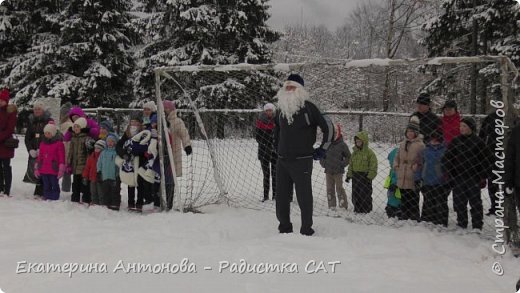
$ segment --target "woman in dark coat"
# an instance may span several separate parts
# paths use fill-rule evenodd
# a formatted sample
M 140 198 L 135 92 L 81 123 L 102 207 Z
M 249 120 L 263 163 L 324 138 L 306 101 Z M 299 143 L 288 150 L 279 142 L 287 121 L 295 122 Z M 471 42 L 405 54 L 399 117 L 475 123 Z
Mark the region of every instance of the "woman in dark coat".
M 0 196 L 6 195 L 9 196 L 10 194 L 12 182 L 12 169 L 10 163 L 11 160 L 14 156 L 14 148 L 6 147 L 5 141 L 13 136 L 17 118 L 17 108 L 14 104 L 9 105 L 9 92 L 7 88 L 4 88 L 0 93 Z
M 43 191 L 41 183 L 34 175 L 34 163 L 38 155 L 39 147 L 44 135 L 44 127 L 51 121 L 53 121 L 43 102 L 38 101 L 33 104 L 33 113 L 29 116 L 27 129 L 25 137 L 25 141 L 26 148 L 29 153 L 29 161 L 26 174 L 23 181 L 29 183 L 36 184 L 34 195 L 37 196 L 43 196 Z

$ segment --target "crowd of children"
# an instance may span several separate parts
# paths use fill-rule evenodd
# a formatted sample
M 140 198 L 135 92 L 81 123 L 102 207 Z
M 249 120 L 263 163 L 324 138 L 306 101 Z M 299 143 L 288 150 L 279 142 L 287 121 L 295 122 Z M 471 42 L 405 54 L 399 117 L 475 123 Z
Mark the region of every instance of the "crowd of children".
M 456 103 L 448 100 L 443 108 L 447 118 L 442 120 L 442 125 L 427 132 L 427 137 L 422 133 L 420 121 L 411 119 L 405 130 L 403 141 L 388 154 L 390 173 L 385 181 L 384 187 L 387 191 L 388 202 L 385 209 L 388 217 L 403 220 L 423 221 L 447 227 L 449 214 L 448 197 L 453 193 L 453 206 L 457 216 L 457 227 L 468 228 L 468 204 L 470 208 L 472 229 L 481 230 L 483 225 L 483 210 L 480 189 L 486 186 L 486 178 L 490 171 L 492 155 L 485 143 L 476 134 L 476 122 L 468 117 L 461 119 L 456 109 Z M 337 134 L 336 140 L 330 147 L 324 159 L 320 162 L 326 173 L 327 195 L 329 208 L 334 210 L 336 206 L 336 191 L 340 208 L 348 208 L 344 187 L 337 178 L 341 178 L 347 165 L 348 169 L 345 182 L 349 183 L 352 179 L 352 201 L 355 213 L 369 213 L 372 209 L 372 182 L 376 176 L 378 163 L 376 155 L 369 147 L 368 133 L 360 132 L 354 136 L 354 146 L 352 155 L 344 142 L 338 125 L 335 130 Z M 423 197 L 422 209 L 420 205 L 421 192 Z
M 39 182 L 34 194 L 48 200 L 57 200 L 60 196 L 59 180 L 69 175 L 73 178 L 71 201 L 106 206 L 113 210 L 119 210 L 121 203 L 121 184 L 127 185 L 129 210 L 141 211 L 144 205 L 153 203 L 156 208 L 161 204 L 158 194 L 159 190 L 160 174 L 158 155 L 157 108 L 153 101 L 143 105 L 143 113 L 132 114 L 127 128 L 121 138 L 116 134 L 110 121 L 106 120 L 99 123 L 87 117 L 80 107 L 70 107 L 60 128 L 39 109 L 31 121 L 35 121 L 29 131 L 26 140 L 34 175 Z M 403 141 L 388 154 L 390 172 L 384 186 L 388 190 L 387 215 L 403 220 L 427 221 L 444 226 L 448 226 L 448 196 L 452 191 L 458 226 L 466 228 L 468 224 L 467 205 L 471 206 L 472 228 L 482 229 L 483 218 L 480 191 L 491 164 L 486 145 L 476 134 L 476 122 L 470 118 L 461 119 L 459 114 L 460 133 L 444 118 L 441 126 L 428 132 L 427 140 L 421 130 L 420 120 L 411 119 L 405 130 Z M 327 195 L 328 205 L 331 210 L 348 208 L 348 201 L 343 182 L 343 175 L 347 167 L 345 182 L 352 183 L 352 202 L 354 212 L 363 214 L 372 212 L 372 182 L 378 173 L 378 159 L 369 145 L 368 133 L 361 131 L 354 136 L 354 146 L 351 153 L 345 142 L 339 124 L 334 129 L 335 139 L 320 162 L 326 174 Z M 165 155 L 173 154 L 174 170 L 180 177 L 182 170 L 181 150 L 183 146 L 187 156 L 192 152 L 189 136 L 182 120 L 177 117 L 174 104 L 170 101 L 164 101 L 164 108 L 170 133 L 171 152 L 165 151 Z M 166 188 L 171 190 L 173 183 L 171 168 L 165 168 Z M 264 171 L 264 201 L 269 191 L 269 173 Z M 457 108 L 452 101 L 448 101 L 444 107 Z M 422 213 L 420 206 L 420 193 L 423 197 Z M 34 106 L 44 108 L 39 103 Z
M 60 196 L 59 180 L 66 175 L 72 176 L 72 188 L 71 201 L 93 205 L 105 206 L 113 210 L 119 210 L 121 203 L 121 183 L 128 186 L 128 209 L 134 211 L 142 211 L 143 205 L 154 203 L 154 207 L 159 208 L 161 203 L 159 197 L 160 168 L 158 158 L 157 107 L 152 101 L 144 104 L 142 113 L 131 114 L 129 125 L 121 138 L 114 131 L 112 122 L 108 120 L 99 123 L 87 117 L 81 108 L 73 107 L 68 111 L 65 118 L 61 119 L 61 124 L 69 126 L 59 128 L 52 119 L 44 118 L 45 124 L 41 130 L 31 128 L 40 145 L 29 148 L 35 163 L 29 168 L 36 178 L 33 183 L 41 186 L 41 192 L 36 190 L 35 195 L 46 200 L 58 200 Z M 168 138 L 174 151 L 182 145 L 188 156 L 192 152 L 190 138 L 182 120 L 176 116 L 175 105 L 170 101 L 165 101 L 165 109 L 168 109 L 169 119 L 166 123 L 170 133 Z M 182 140 L 176 141 L 173 137 L 173 131 L 182 132 Z M 172 186 L 173 178 L 165 178 Z M 172 176 L 172 172 L 166 172 L 165 176 Z M 173 206 L 169 202 L 168 209 Z M 168 152 L 165 148 L 166 157 Z

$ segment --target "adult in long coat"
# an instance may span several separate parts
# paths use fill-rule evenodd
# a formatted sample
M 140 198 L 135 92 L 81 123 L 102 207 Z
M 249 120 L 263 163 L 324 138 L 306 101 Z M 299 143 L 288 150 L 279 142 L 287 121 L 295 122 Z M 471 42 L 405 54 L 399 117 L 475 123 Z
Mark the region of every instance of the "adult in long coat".
M 7 139 L 12 137 L 15 129 L 17 117 L 17 110 L 16 106 L 12 104 L 8 104 L 9 100 L 9 91 L 5 88 L 0 93 L 0 195 L 10 195 L 12 180 L 12 170 L 10 162 L 13 157 L 15 152 L 14 148 L 8 147 L 4 144 Z
M 40 144 L 44 137 L 44 128 L 49 122 L 53 120 L 50 113 L 47 110 L 45 104 L 41 101 L 36 101 L 33 105 L 33 113 L 29 116 L 27 129 L 24 142 L 29 155 L 27 170 L 23 180 L 24 182 L 29 183 L 36 184 L 34 192 L 34 196 L 43 196 L 43 188 L 41 184 L 41 180 L 34 176 L 34 164 L 38 156 Z
M 175 104 L 171 101 L 167 100 L 163 102 L 165 114 L 167 115 L 167 119 L 168 125 L 172 139 L 172 143 L 173 159 L 175 167 L 175 172 L 177 177 L 182 177 L 182 148 L 188 156 L 192 154 L 192 149 L 190 136 L 186 127 L 183 120 L 177 116 L 177 112 L 175 106 Z
M 486 116 L 482 122 L 480 130 L 478 136 L 483 140 L 486 145 L 490 150 L 494 150 L 496 147 L 498 135 L 495 131 L 495 120 L 499 119 L 502 120 L 496 113 L 494 110 L 493 112 Z M 488 193 L 490 200 L 491 205 L 486 215 L 494 215 L 496 209 L 495 207 L 498 200 L 496 193 L 498 192 L 499 188 L 498 184 L 492 183 L 496 177 L 492 172 L 491 168 L 487 175 L 487 181 Z M 496 156 L 494 151 L 487 153 L 491 156 L 490 159 L 493 163 L 499 159 Z

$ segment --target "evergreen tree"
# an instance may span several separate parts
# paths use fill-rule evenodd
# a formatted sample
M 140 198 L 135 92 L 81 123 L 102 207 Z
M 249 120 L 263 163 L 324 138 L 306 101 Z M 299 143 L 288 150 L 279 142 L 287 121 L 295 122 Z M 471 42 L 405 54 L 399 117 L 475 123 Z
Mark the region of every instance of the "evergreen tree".
M 518 68 L 520 63 L 520 6 L 516 0 L 496 0 L 492 1 L 476 0 L 476 7 L 473 6 L 473 1 L 461 0 L 448 0 L 443 3 L 443 13 L 438 17 L 423 25 L 423 30 L 428 34 L 422 41 L 429 53 L 429 57 L 444 56 L 498 55 L 508 56 Z M 453 90 L 453 84 L 462 82 L 467 83 L 464 79 L 467 73 L 461 72 L 462 66 L 452 66 L 445 76 L 441 76 L 428 85 L 426 91 L 442 93 L 453 99 L 457 96 L 466 97 L 468 93 Z M 481 112 L 485 112 L 486 98 L 489 94 L 500 96 L 499 71 L 495 64 L 491 64 L 479 69 L 479 79 L 481 103 Z M 473 41 L 473 31 L 476 27 L 477 41 L 475 49 Z M 463 86 L 459 85 L 455 88 L 469 88 L 468 83 Z
M 119 106 L 127 104 L 131 95 L 131 86 L 129 77 L 134 67 L 134 61 L 128 50 L 132 42 L 136 40 L 136 35 L 130 23 L 130 17 L 127 12 L 130 6 L 130 0 L 113 1 L 109 0 L 74 0 L 65 2 L 55 1 L 47 1 L 61 4 L 59 8 L 52 12 L 61 14 L 57 15 L 49 13 L 43 18 L 54 25 L 42 34 L 46 39 L 33 34 L 32 50 L 12 61 L 11 71 L 6 79 L 16 93 L 17 102 L 22 105 L 28 103 L 30 99 L 41 97 L 56 97 L 86 106 L 98 106 L 102 105 Z
M 59 41 L 60 28 L 59 23 L 59 17 L 62 1 L 42 0 L 29 0 L 25 1 L 6 1 L 0 8 L 0 61 L 0 77 L 16 94 L 16 98 L 22 95 L 26 97 L 38 96 L 40 87 L 46 84 L 46 82 L 35 83 L 26 88 L 20 86 L 20 84 L 29 84 L 47 71 L 46 67 L 52 66 L 47 54 L 56 50 L 56 45 Z M 21 88 L 25 91 L 20 93 Z
M 152 41 L 138 52 L 138 58 L 145 58 L 140 64 L 140 69 L 136 72 L 135 93 L 140 98 L 150 98 L 154 93 L 153 68 L 160 66 L 191 65 L 219 65 L 243 63 L 257 64 L 270 62 L 272 52 L 267 45 L 279 39 L 279 34 L 268 27 L 265 21 L 269 18 L 267 0 L 220 0 L 214 1 L 192 0 L 171 0 L 166 2 L 165 10 L 158 20 L 160 29 L 152 33 L 149 37 Z M 216 92 L 230 92 L 227 88 L 240 89 L 245 80 L 223 80 L 217 83 L 212 84 L 212 87 L 222 87 Z M 223 106 L 217 101 L 210 101 L 211 96 L 203 105 L 215 107 Z M 219 93 L 212 97 L 218 99 Z

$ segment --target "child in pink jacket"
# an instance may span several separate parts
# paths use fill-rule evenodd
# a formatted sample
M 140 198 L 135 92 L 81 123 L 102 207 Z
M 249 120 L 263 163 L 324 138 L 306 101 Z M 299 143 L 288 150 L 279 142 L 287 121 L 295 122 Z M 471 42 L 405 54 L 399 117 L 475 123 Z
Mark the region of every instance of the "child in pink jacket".
M 58 200 L 60 195 L 59 179 L 64 175 L 66 167 L 65 166 L 65 150 L 61 134 L 57 134 L 57 126 L 53 123 L 49 123 L 44 128 L 44 137 L 40 144 L 39 153 L 36 161 L 35 174 L 37 177 L 41 177 L 43 185 L 43 197 L 47 200 Z

